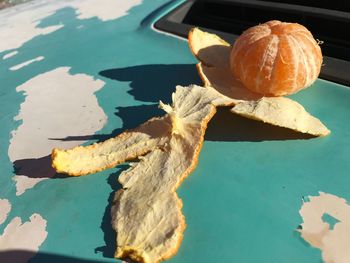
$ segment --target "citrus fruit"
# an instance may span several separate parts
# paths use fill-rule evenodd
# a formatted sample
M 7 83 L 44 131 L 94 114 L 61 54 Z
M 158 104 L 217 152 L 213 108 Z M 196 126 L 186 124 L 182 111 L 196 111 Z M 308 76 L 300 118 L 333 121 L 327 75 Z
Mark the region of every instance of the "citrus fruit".
M 266 96 L 281 96 L 295 93 L 302 89 L 310 86 L 317 78 L 320 72 L 322 61 L 322 54 L 318 43 L 307 28 L 297 23 L 287 23 L 274 20 L 250 28 L 242 33 L 242 34 L 235 42 L 231 51 L 230 58 L 230 68 L 235 77 L 243 83 L 248 89 Z

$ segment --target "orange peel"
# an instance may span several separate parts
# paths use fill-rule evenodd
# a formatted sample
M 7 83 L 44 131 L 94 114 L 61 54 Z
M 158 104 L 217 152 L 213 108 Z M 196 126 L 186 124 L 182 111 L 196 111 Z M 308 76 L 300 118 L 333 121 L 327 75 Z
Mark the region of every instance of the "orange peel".
M 189 33 L 189 47 L 196 58 L 200 61 L 197 65 L 197 71 L 205 87 L 209 89 L 214 89 L 219 93 L 225 96 L 228 102 L 231 98 L 231 105 L 236 105 L 230 112 L 252 119 L 273 125 L 290 129 L 315 136 L 325 136 L 330 134 L 330 130 L 320 121 L 311 115 L 297 102 L 284 97 L 265 97 L 248 89 L 239 81 L 231 73 L 229 61 L 231 46 L 228 46 L 226 41 L 220 39 L 217 35 L 206 32 L 194 27 Z M 260 109 L 258 111 L 252 109 L 253 106 Z M 222 57 L 227 55 L 227 59 Z M 226 106 L 230 104 L 226 102 Z
M 173 94 L 173 105 L 159 104 L 167 113 L 164 117 L 151 119 L 132 131 L 127 131 L 116 137 L 103 142 L 84 147 L 80 146 L 69 150 L 53 149 L 53 166 L 57 171 L 69 174 L 74 176 L 83 175 L 106 169 L 128 160 L 138 157 L 140 161 L 131 164 L 130 168 L 122 173 L 119 178 L 122 188 L 115 194 L 114 203 L 112 207 L 112 225 L 117 234 L 115 258 L 129 258 L 137 262 L 154 263 L 167 259 L 176 253 L 182 240 L 185 223 L 184 217 L 181 211 L 182 203 L 175 192 L 182 182 L 196 167 L 202 145 L 207 124 L 217 110 L 212 101 L 225 100 L 216 91 L 193 85 L 189 87 L 182 87 L 178 86 Z

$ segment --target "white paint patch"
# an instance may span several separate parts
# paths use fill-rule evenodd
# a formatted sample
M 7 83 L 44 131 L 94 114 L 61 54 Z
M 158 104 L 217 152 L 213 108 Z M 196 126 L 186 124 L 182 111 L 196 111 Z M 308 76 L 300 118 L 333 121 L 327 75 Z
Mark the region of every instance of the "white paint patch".
M 50 0 L 39 0 L 6 9 L 0 12 L 0 40 L 0 52 L 11 49 L 16 49 L 20 47 L 25 43 L 38 36 L 42 35 L 46 35 L 56 31 L 62 28 L 62 24 L 53 25 L 45 27 L 40 27 L 40 22 L 44 19 L 52 15 L 60 9 L 70 7 L 76 9 L 77 17 L 79 19 L 85 19 L 95 17 L 103 21 L 112 20 L 125 16 L 131 8 L 142 3 L 142 0 L 130 0 L 126 1 L 122 0 L 66 0 L 62 1 Z
M 15 71 L 31 64 L 35 62 L 37 62 L 42 60 L 45 58 L 42 56 L 38 56 L 40 57 L 37 57 L 33 59 L 26 61 L 20 64 L 14 66 L 10 68 L 11 71 Z
M 87 0 L 83 1 L 77 1 L 72 5 L 77 9 L 78 19 L 86 19 L 96 17 L 103 21 L 113 20 L 121 17 L 127 15 L 129 10 L 133 7 L 138 5 L 142 3 L 142 0 L 127 0 L 129 1 L 121 0 Z
M 41 20 L 53 14 L 58 9 L 62 7 L 62 4 L 51 5 L 49 4 L 45 4 L 45 1 L 37 1 L 35 4 L 29 3 L 6 9 L 0 13 L 0 40 L 0 52 L 11 49 L 16 49 L 22 46 L 23 44 L 37 36 L 49 34 L 63 27 L 63 25 L 56 25 L 44 27 L 38 27 Z
M 107 117 L 103 110 L 99 105 L 96 97 L 94 93 L 103 87 L 105 83 L 100 80 L 94 80 L 93 77 L 83 74 L 70 75 L 68 67 L 61 67 L 54 70 L 36 76 L 15 89 L 19 92 L 23 91 L 26 96 L 25 101 L 21 104 L 19 113 L 14 119 L 23 121 L 17 130 L 13 131 L 8 152 L 10 159 L 14 164 L 17 171 L 17 176 L 13 179 L 16 181 L 17 195 L 21 194 L 27 189 L 34 186 L 38 182 L 50 177 L 55 173 L 51 165 L 51 160 L 50 155 L 53 148 L 70 148 L 82 144 L 88 140 L 87 135 L 90 135 L 101 129 L 107 122 Z
M 345 199 L 338 197 L 334 195 L 320 192 L 320 196 L 313 196 L 309 197 L 310 201 L 303 204 L 302 208 L 299 212 L 303 219 L 303 223 L 301 225 L 302 229 L 300 231 L 302 237 L 314 247 L 319 248 L 322 252 L 322 257 L 325 263 L 350 263 L 350 208 Z M 328 215 L 338 220 L 332 228 L 329 223 L 323 221 L 324 215 Z
M 6 25 L 8 26 L 0 26 L 0 39 L 6 39 L 6 41 L 0 41 L 0 52 L 10 49 L 17 48 L 21 47 L 24 43 L 39 35 L 46 35 L 55 31 L 63 27 L 63 25 L 51 26 L 43 28 L 36 28 L 38 23 L 33 23 L 22 21 L 21 18 L 18 22 L 12 21 L 12 26 Z
M 8 53 L 3 56 L 3 60 L 5 60 L 16 55 L 17 53 L 18 55 L 18 51 L 13 51 L 9 53 Z
M 23 223 L 19 217 L 15 217 L 6 227 L 3 234 L 0 237 L 0 262 L 9 262 L 24 263 L 34 256 L 38 250 L 40 246 L 45 240 L 47 237 L 46 225 L 46 221 L 41 215 L 37 214 L 33 214 L 29 219 L 31 220 Z M 17 251 L 15 250 L 27 251 L 27 253 L 20 253 L 12 254 L 11 251 Z
M 8 215 L 11 210 L 11 206 L 10 202 L 6 199 L 0 199 L 0 225 L 6 220 Z
M 27 190 L 32 188 L 37 184 L 42 181 L 48 179 L 46 178 L 32 178 L 27 176 L 21 175 L 16 175 L 12 177 L 15 182 L 16 188 L 16 196 L 20 196 L 21 195 Z

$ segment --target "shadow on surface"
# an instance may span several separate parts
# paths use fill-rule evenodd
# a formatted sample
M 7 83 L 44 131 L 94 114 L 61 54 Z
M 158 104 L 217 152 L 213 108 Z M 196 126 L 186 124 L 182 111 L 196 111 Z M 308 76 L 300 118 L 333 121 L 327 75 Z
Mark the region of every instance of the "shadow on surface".
M 99 72 L 99 75 L 114 80 L 125 82 L 129 82 L 131 90 L 127 92 L 132 95 L 136 100 L 151 103 L 155 103 L 150 105 L 143 105 L 124 107 L 116 107 L 115 115 L 121 118 L 123 125 L 122 127 L 114 130 L 109 134 L 100 134 L 80 136 L 68 136 L 64 138 L 50 138 L 53 140 L 69 141 L 84 140 L 96 140 L 99 142 L 114 137 L 127 129 L 131 129 L 135 128 L 153 117 L 164 115 L 164 112 L 157 107 L 160 100 L 166 103 L 171 103 L 171 96 L 177 85 L 181 85 L 200 84 L 201 82 L 197 73 L 195 64 L 174 64 L 172 65 L 158 64 L 153 65 L 143 65 L 121 68 L 107 69 Z
M 52 168 L 51 163 L 51 156 L 49 155 L 44 157 L 35 159 L 36 158 L 30 159 L 28 159 L 16 160 L 13 164 L 15 174 L 20 175 L 25 175 L 31 178 L 46 178 L 51 177 L 55 174 L 55 170 Z
M 102 263 L 106 261 L 100 260 L 93 260 L 81 259 L 64 255 L 59 255 L 47 253 L 39 252 L 36 254 L 35 252 L 20 250 L 12 250 L 8 251 L 0 251 L 0 263 L 21 263 L 25 262 L 36 263 Z
M 210 141 L 250 141 L 255 142 L 262 141 L 285 140 L 293 140 L 314 138 L 314 136 L 296 132 L 292 130 L 275 126 L 258 121 L 246 118 L 230 112 L 230 107 L 218 107 L 217 112 L 209 123 L 206 131 L 205 140 Z
M 171 95 L 175 90 L 176 85 L 180 85 L 201 84 L 196 68 L 195 64 L 183 64 L 165 65 L 157 64 L 155 65 L 143 65 L 124 68 L 103 70 L 99 73 L 100 75 L 114 80 L 123 81 L 130 81 L 131 91 L 128 92 L 137 100 L 157 103 L 161 100 L 168 103 L 171 102 Z M 313 138 L 313 136 L 296 132 L 286 128 L 282 128 L 246 118 L 230 113 L 228 108 L 219 107 L 217 113 L 209 123 L 205 139 L 211 141 L 249 141 L 282 140 L 307 139 Z M 114 136 L 122 132 L 126 129 L 135 128 L 152 117 L 164 115 L 157 105 L 141 105 L 143 106 L 123 107 L 118 107 L 116 115 L 122 119 L 123 123 L 123 128 L 114 130 L 110 135 L 101 135 L 93 136 L 95 139 L 104 140 Z
M 114 114 L 122 119 L 123 124 L 121 128 L 114 129 L 111 133 L 107 134 L 100 134 L 80 136 L 68 136 L 64 138 L 51 138 L 51 140 L 70 141 L 75 141 L 95 140 L 98 142 L 104 141 L 110 138 L 112 138 L 118 135 L 126 130 L 129 130 L 137 127 L 141 124 L 154 117 L 160 116 L 164 115 L 164 111 L 158 108 L 158 104 L 154 104 L 150 105 L 145 105 L 125 107 L 115 107 L 116 111 Z
M 108 204 L 105 209 L 105 210 L 100 227 L 104 233 L 105 246 L 95 248 L 95 253 L 102 252 L 103 256 L 107 258 L 113 258 L 115 253 L 116 245 L 116 235 L 114 230 L 111 224 L 112 219 L 111 214 L 111 210 L 116 192 L 122 188 L 118 181 L 118 178 L 121 173 L 129 168 L 129 165 L 118 165 L 119 170 L 118 171 L 109 175 L 107 182 L 111 186 L 112 190 L 108 199 Z
M 151 65 L 144 65 L 121 68 L 109 69 L 98 72 L 102 76 L 113 80 L 131 82 L 130 85 L 131 89 L 128 93 L 134 96 L 135 100 L 146 102 L 153 102 L 157 103 L 161 100 L 168 103 L 171 101 L 171 95 L 177 85 L 181 85 L 184 86 L 192 84 L 200 84 L 201 82 L 196 70 L 196 66 L 193 64 L 174 64 L 170 65 L 160 64 L 155 64 Z
M 13 166 L 15 174 L 18 175 L 26 176 L 30 178 L 63 178 L 68 177 L 62 174 L 57 174 L 55 170 L 52 168 L 51 161 L 51 155 L 48 155 L 43 157 L 35 159 L 36 158 L 29 159 L 25 159 L 17 160 L 13 162 Z

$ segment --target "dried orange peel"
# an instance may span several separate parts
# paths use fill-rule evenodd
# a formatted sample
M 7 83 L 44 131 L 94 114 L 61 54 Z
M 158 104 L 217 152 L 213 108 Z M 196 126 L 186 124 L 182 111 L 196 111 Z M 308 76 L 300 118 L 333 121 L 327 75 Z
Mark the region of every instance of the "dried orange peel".
M 231 109 L 231 112 L 253 119 L 281 127 L 285 127 L 299 132 L 316 136 L 323 136 L 329 134 L 329 130 L 324 126 L 320 120 L 312 116 L 306 112 L 302 105 L 291 99 L 282 97 L 264 97 L 256 101 L 249 101 L 237 104 L 236 106 Z
M 88 146 L 78 146 L 72 149 L 65 150 L 53 149 L 52 154 L 52 165 L 58 173 L 65 173 L 74 176 L 78 176 L 85 175 L 101 171 L 115 166 L 128 160 L 134 159 L 149 152 L 154 149 L 160 144 L 164 143 L 165 138 L 168 133 L 169 126 L 164 117 L 162 118 L 154 118 L 149 120 L 135 129 L 130 131 L 127 131 L 114 138 L 112 138 L 100 143 L 96 143 Z
M 53 164 L 57 171 L 69 174 L 74 176 L 87 174 L 106 169 L 128 160 L 138 157 L 140 161 L 131 164 L 131 168 L 123 172 L 118 179 L 123 188 L 116 193 L 112 210 L 112 225 L 117 234 L 117 246 L 115 256 L 119 258 L 129 258 L 137 262 L 154 263 L 164 260 L 175 254 L 182 240 L 185 223 L 181 210 L 182 204 L 175 191 L 183 181 L 196 166 L 203 141 L 207 124 L 216 111 L 214 101 L 226 101 L 216 91 L 193 85 L 189 87 L 177 87 L 173 97 L 173 106 L 160 103 L 160 107 L 168 113 L 164 117 L 151 119 L 134 130 L 125 132 L 115 138 L 99 143 L 84 147 L 79 146 L 70 150 L 61 150 L 55 149 L 52 154 Z
M 315 136 L 325 136 L 330 133 L 329 129 L 320 121 L 316 118 L 312 116 L 297 102 L 284 97 L 265 97 L 261 94 L 255 93 L 244 87 L 242 83 L 235 79 L 230 69 L 230 65 L 229 61 L 231 48 L 226 41 L 220 39 L 217 35 L 206 32 L 194 27 L 189 33 L 189 47 L 196 58 L 200 61 L 197 65 L 198 72 L 206 88 L 214 89 L 230 100 L 234 106 L 231 111 L 242 116 L 260 121 L 277 126 L 308 134 Z

